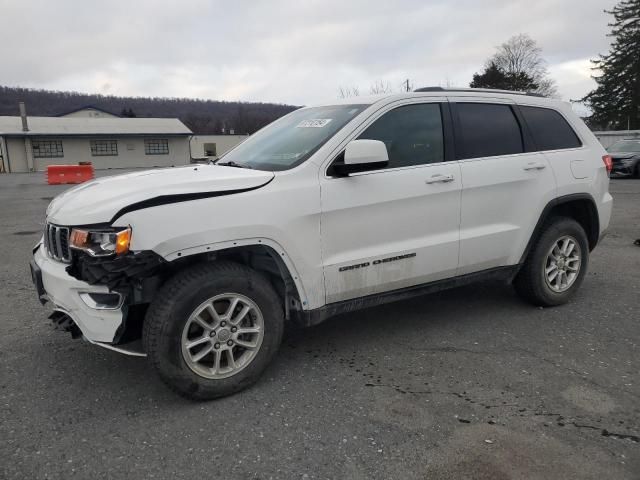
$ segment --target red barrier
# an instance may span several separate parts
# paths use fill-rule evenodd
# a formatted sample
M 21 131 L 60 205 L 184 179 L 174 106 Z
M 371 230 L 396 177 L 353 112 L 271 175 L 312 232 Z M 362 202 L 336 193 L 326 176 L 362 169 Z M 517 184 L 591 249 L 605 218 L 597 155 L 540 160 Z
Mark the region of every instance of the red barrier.
M 94 178 L 94 170 L 92 164 L 84 165 L 49 165 L 47 168 L 47 182 L 49 185 L 62 184 L 75 184 L 84 182 Z

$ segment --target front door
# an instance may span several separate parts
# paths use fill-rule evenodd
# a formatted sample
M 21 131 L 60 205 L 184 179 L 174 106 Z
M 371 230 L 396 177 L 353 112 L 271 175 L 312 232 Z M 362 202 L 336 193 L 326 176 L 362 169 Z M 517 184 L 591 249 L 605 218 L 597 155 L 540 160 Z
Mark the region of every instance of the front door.
M 328 303 L 409 287 L 455 275 L 458 263 L 461 178 L 459 164 L 455 161 L 446 161 L 442 109 L 439 103 L 414 103 L 393 108 L 375 118 L 357 138 L 381 140 L 386 144 L 390 160 L 387 168 L 340 178 L 327 176 L 321 179 L 321 229 L 326 298 Z

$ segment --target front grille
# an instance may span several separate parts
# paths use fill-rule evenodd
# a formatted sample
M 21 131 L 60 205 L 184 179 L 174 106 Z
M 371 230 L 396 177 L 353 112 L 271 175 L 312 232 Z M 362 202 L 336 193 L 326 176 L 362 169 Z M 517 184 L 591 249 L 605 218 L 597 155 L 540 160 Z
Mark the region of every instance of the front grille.
M 63 227 L 50 224 L 47 224 L 44 233 L 44 242 L 46 250 L 49 256 L 54 259 L 62 262 L 69 263 L 71 262 L 71 251 L 69 247 L 69 235 L 70 229 L 67 227 Z

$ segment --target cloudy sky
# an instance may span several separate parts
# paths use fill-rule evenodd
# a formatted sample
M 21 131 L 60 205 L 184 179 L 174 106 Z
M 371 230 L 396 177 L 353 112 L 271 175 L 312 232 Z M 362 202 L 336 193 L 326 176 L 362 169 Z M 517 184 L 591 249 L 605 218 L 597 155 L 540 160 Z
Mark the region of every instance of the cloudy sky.
M 415 86 L 436 85 L 466 86 L 498 45 L 514 34 L 527 33 L 539 43 L 563 99 L 578 99 L 593 88 L 589 59 L 608 50 L 607 23 L 611 17 L 602 11 L 613 6 L 616 0 L 341 0 L 272 0 L 268 1 L 160 0 L 97 1 L 89 0 L 0 0 L 0 85 L 6 85 L 120 95 L 196 97 L 225 100 L 269 101 L 301 105 L 335 99 L 340 86 L 356 86 L 365 94 L 376 80 L 388 82 L 395 91 L 407 77 Z

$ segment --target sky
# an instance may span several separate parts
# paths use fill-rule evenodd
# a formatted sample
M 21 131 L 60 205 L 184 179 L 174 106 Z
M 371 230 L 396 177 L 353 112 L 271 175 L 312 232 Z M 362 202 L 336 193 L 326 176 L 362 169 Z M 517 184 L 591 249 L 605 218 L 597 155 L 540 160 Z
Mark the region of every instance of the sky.
M 467 88 L 474 72 L 480 71 L 497 46 L 515 34 L 526 33 L 538 42 L 563 100 L 578 99 L 594 88 L 589 60 L 607 52 L 611 40 L 606 37 L 611 16 L 602 11 L 612 7 L 616 0 L 396 0 L 392 1 L 324 0 L 217 1 L 213 0 L 108 0 L 0 0 L 0 85 L 132 96 L 193 97 L 220 100 L 258 101 L 305 105 L 337 99 L 339 87 L 358 87 L 362 94 L 368 94 L 371 84 L 381 80 L 397 92 L 406 78 L 415 87 L 441 85 Z

